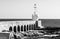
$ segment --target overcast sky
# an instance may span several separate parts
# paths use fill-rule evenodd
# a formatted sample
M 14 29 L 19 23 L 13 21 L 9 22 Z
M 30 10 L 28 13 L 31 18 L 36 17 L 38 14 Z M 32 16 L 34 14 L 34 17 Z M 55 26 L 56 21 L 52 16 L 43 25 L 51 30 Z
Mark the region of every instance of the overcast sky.
M 28 18 L 26 19 L 31 18 L 32 18 L 32 14 L 34 13 L 34 9 L 33 6 L 34 8 L 34 3 L 38 4 L 37 5 L 37 14 L 38 14 L 40 19 L 47 19 L 45 18 L 50 19 L 60 19 L 60 0 L 0 0 L 0 18 L 20 18 L 18 19 L 23 18 Z

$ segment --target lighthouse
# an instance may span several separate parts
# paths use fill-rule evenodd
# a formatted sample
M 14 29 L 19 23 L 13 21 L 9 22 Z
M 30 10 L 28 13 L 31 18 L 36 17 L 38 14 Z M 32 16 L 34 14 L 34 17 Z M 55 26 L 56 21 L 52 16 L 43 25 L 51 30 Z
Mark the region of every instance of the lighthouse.
M 34 4 L 34 14 L 32 14 L 32 19 L 35 23 L 35 27 L 38 28 L 38 27 L 43 28 L 44 28 L 41 24 L 41 19 L 40 21 L 37 13 L 37 4 Z
M 32 19 L 35 23 L 35 28 L 38 28 L 38 19 L 37 8 L 36 4 L 34 4 L 34 14 L 32 14 Z

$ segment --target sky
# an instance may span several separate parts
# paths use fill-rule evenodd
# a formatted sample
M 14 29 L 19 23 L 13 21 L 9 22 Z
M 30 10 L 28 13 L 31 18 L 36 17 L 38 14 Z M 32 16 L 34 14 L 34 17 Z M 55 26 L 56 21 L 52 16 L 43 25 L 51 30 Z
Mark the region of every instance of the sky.
M 60 19 L 60 0 L 0 0 L 0 19 L 4 19 L 9 18 L 7 19 L 11 18 L 10 19 L 12 18 L 21 19 L 21 18 L 26 19 L 31 19 L 32 17 L 33 12 L 34 14 L 34 5 L 36 2 L 37 6 L 37 14 L 38 14 L 40 19 Z

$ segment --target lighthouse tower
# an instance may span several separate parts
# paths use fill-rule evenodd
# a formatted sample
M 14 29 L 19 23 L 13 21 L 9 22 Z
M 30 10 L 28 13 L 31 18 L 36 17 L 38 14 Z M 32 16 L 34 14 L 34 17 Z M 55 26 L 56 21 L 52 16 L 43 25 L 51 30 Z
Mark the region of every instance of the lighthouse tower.
M 32 14 L 32 19 L 35 23 L 35 28 L 38 29 L 38 19 L 37 8 L 36 4 L 34 4 L 34 14 Z
M 32 14 L 32 19 L 35 23 L 35 27 L 38 28 L 38 27 L 43 28 L 44 28 L 41 24 L 41 19 L 40 21 L 37 13 L 37 4 L 34 4 L 34 14 Z

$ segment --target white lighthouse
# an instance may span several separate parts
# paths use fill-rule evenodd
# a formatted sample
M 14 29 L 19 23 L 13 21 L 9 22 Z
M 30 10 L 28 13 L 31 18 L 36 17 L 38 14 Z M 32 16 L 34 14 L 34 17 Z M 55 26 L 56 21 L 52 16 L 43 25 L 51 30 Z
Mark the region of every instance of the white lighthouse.
M 32 19 L 34 22 L 38 22 L 37 25 L 38 26 L 41 28 L 44 28 L 44 26 L 42 26 L 41 21 L 41 19 L 40 21 L 37 13 L 37 4 L 34 4 L 34 14 L 32 14 Z

